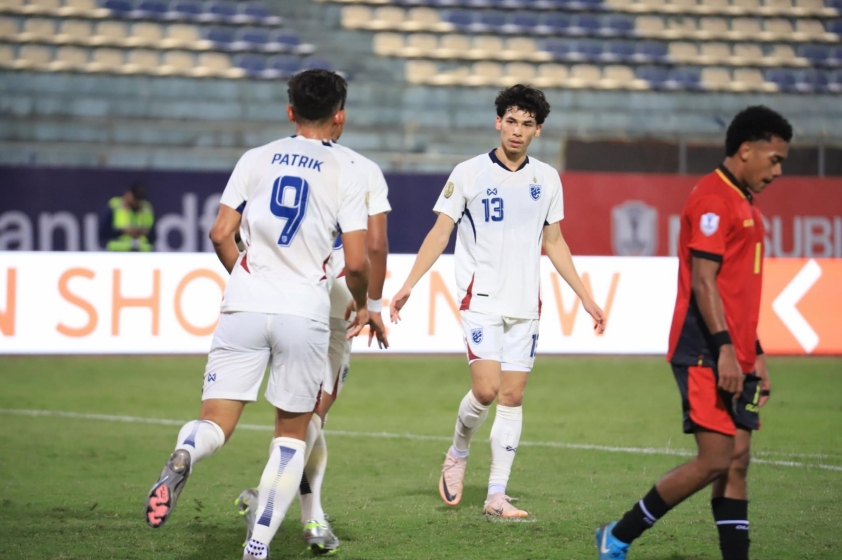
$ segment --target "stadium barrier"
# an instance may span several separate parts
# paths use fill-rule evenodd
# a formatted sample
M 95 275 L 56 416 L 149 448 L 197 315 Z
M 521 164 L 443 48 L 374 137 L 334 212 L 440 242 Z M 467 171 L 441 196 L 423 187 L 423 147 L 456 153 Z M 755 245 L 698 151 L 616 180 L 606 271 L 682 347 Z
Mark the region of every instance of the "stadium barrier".
M 0 267 L 0 354 L 77 353 L 89 354 L 205 353 L 209 348 L 227 275 L 213 253 L 123 254 L 68 252 L 5 252 Z M 543 309 L 539 353 L 632 354 L 665 354 L 676 289 L 677 259 L 668 257 L 577 257 L 575 262 L 584 280 L 608 318 L 606 332 L 598 337 L 577 298 L 545 258 L 542 264 Z M 842 259 L 766 259 L 759 336 L 767 352 L 777 354 L 842 354 L 842 298 L 837 297 L 842 281 Z M 389 324 L 390 352 L 463 353 L 463 335 L 459 324 L 452 255 L 444 255 L 415 288 L 398 325 Z M 414 255 L 391 255 L 384 295 L 394 295 L 413 264 Z M 376 351 L 359 338 L 354 347 L 357 352 Z

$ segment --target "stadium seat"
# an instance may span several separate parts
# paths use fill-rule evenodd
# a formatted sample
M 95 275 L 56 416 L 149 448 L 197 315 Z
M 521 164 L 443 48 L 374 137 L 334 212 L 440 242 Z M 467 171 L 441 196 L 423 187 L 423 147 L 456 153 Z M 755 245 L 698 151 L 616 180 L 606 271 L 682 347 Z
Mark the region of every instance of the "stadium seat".
M 829 89 L 829 82 L 827 74 L 823 70 L 812 68 L 796 72 L 796 86 L 799 91 L 807 93 L 827 93 Z
M 538 87 L 560 87 L 565 83 L 568 78 L 569 72 L 566 66 L 554 63 L 546 63 L 538 65 L 538 75 L 532 82 Z
M 535 33 L 547 35 L 567 35 L 569 30 L 572 26 L 572 21 L 569 15 L 563 14 L 550 14 L 544 18 L 534 30 Z
M 62 5 L 61 0 L 29 0 L 28 4 L 25 5 L 29 13 L 35 13 L 39 14 L 46 13 L 51 13 L 59 9 Z
M 638 43 L 636 47 L 635 60 L 642 62 L 651 62 L 666 61 L 668 54 L 668 43 L 657 41 L 643 41 L 645 42 Z
M 678 39 L 692 37 L 696 32 L 697 28 L 695 18 L 687 16 L 673 16 L 666 18 L 666 31 L 665 36 Z
M 132 46 L 150 46 L 155 47 L 159 46 L 161 40 L 164 34 L 164 29 L 159 23 L 143 22 L 138 22 L 132 25 L 131 36 L 126 39 L 126 44 Z
M 837 70 L 829 73 L 828 78 L 828 91 L 832 93 L 842 93 L 842 70 Z
M 702 17 L 699 22 L 699 31 L 696 36 L 701 39 L 722 39 L 727 37 L 730 30 L 727 22 L 724 18 L 718 17 Z
M 663 18 L 656 16 L 644 16 L 636 18 L 636 32 L 642 36 L 658 36 L 662 35 L 665 29 L 665 26 Z
M 760 35 L 768 40 L 790 40 L 793 32 L 792 24 L 789 20 L 776 18 L 774 19 L 768 19 L 764 20 L 763 32 Z
M 601 82 L 601 86 L 606 89 L 646 89 L 648 85 L 636 79 L 634 72 L 630 67 L 621 65 L 610 65 L 603 68 L 603 76 Z
M 734 40 L 756 40 L 761 33 L 761 29 L 760 20 L 753 18 L 736 18 L 731 21 L 731 32 L 728 36 Z
M 829 66 L 838 67 L 842 67 L 842 46 L 837 46 L 830 49 L 826 63 Z
M 695 43 L 683 42 L 671 42 L 669 45 L 668 54 L 671 60 L 683 63 L 692 62 L 698 57 L 698 48 Z
M 399 56 L 404 46 L 404 36 L 398 33 L 384 32 L 374 34 L 372 46 L 373 52 L 380 56 Z
M 407 15 L 407 19 L 403 24 L 403 29 L 410 31 L 422 31 L 426 30 L 433 31 L 441 28 L 441 22 L 437 11 L 427 7 L 415 7 L 408 10 Z
M 503 78 L 503 69 L 502 65 L 496 62 L 488 61 L 475 62 L 471 67 L 471 76 L 465 83 L 469 85 L 485 86 L 486 85 L 495 85 L 501 82 Z
M 738 68 L 733 71 L 733 81 L 738 84 L 737 89 L 755 91 L 773 91 L 777 88 L 771 84 L 766 83 L 760 70 L 752 68 Z
M 283 55 L 268 57 L 266 64 L 267 68 L 278 72 L 282 78 L 284 77 L 293 75 L 299 71 L 301 67 L 301 61 L 297 56 Z
M 774 44 L 767 56 L 771 63 L 777 65 L 798 65 L 799 58 L 796 55 L 792 46 L 787 44 Z M 802 61 L 806 64 L 810 63 L 807 61 Z
M 813 19 L 797 19 L 795 23 L 795 34 L 798 39 L 805 40 L 823 40 L 825 35 L 825 28 L 821 21 Z
M 169 10 L 167 3 L 163 0 L 141 0 L 136 4 L 136 9 L 133 14 L 137 17 L 156 19 L 163 19 Z
M 191 72 L 195 65 L 195 59 L 193 54 L 185 51 L 168 51 L 163 54 L 161 66 L 158 71 L 163 74 L 183 74 Z
M 539 18 L 535 15 L 527 13 L 516 13 L 511 19 L 509 23 L 513 30 L 512 32 L 524 34 L 531 34 L 539 25 Z
M 731 54 L 731 48 L 729 44 L 725 43 L 702 43 L 701 46 L 699 63 L 708 65 L 715 64 L 727 64 L 730 62 Z
M 219 26 L 206 29 L 205 39 L 216 44 L 217 48 L 224 49 L 229 47 L 235 40 L 235 33 L 232 28 Z
M 525 37 L 514 37 L 506 40 L 505 45 L 505 49 L 500 55 L 501 58 L 508 60 L 533 60 L 548 61 L 552 58 L 549 54 L 539 51 L 536 43 L 533 39 Z
M 215 17 L 219 20 L 233 20 L 237 14 L 236 4 L 234 2 L 230 2 L 226 0 L 215 0 L 206 5 L 205 12 Z
M 747 15 L 756 14 L 761 11 L 761 4 L 760 0 L 734 0 L 733 4 L 735 13 L 741 15 Z M 725 4 L 727 7 L 727 2 Z
M 636 74 L 638 78 L 647 81 L 653 89 L 662 89 L 664 88 L 668 78 L 668 72 L 666 68 L 659 66 L 643 66 L 638 68 Z
M 472 48 L 468 51 L 467 56 L 474 59 L 493 59 L 498 57 L 503 50 L 503 41 L 501 37 L 492 35 L 482 35 L 474 37 Z
M 43 41 L 52 38 L 55 34 L 55 23 L 52 19 L 34 18 L 24 18 L 22 31 L 17 35 L 17 40 L 21 42 Z
M 92 24 L 86 20 L 65 19 L 60 21 L 58 33 L 55 37 L 55 42 L 62 43 L 86 44 L 92 35 Z
M 135 49 L 128 52 L 126 63 L 122 70 L 127 73 L 155 73 L 160 65 L 159 59 L 160 55 L 159 51 L 155 51 L 146 49 Z
M 17 37 L 18 32 L 18 23 L 16 19 L 11 17 L 0 17 L 0 38 L 8 39 Z
M 199 54 L 197 64 L 200 69 L 198 74 L 205 75 L 224 75 L 232 66 L 231 60 L 227 54 L 216 52 L 204 52 Z M 264 69 L 266 60 L 262 55 L 240 55 L 243 56 L 255 56 L 261 59 Z
M 343 7 L 341 13 L 341 23 L 344 28 L 353 29 L 365 28 L 372 18 L 372 10 L 366 6 L 351 5 Z
M 4 8 L 11 11 L 17 12 L 22 11 L 25 4 L 24 0 L 0 0 L 0 8 Z
M 202 17 L 204 10 L 202 4 L 197 0 L 177 0 L 170 4 L 170 12 L 177 15 L 179 19 L 194 20 L 198 21 L 207 19 Z
M 64 16 L 85 15 L 96 17 L 104 17 L 108 15 L 108 11 L 97 6 L 96 0 L 64 0 L 64 4 L 59 10 L 60 15 Z
M 534 79 L 536 75 L 536 70 L 534 65 L 521 62 L 513 62 L 506 64 L 504 72 L 504 78 L 502 84 L 508 86 L 520 83 L 525 84 L 531 83 Z
M 124 62 L 124 52 L 118 49 L 108 48 L 98 48 L 93 50 L 90 62 L 86 65 L 86 69 L 91 72 L 116 72 L 122 69 Z
M 597 66 L 586 64 L 574 64 L 570 69 L 570 73 L 567 85 L 569 87 L 576 87 L 581 88 L 596 87 L 602 79 L 602 74 L 601 69 Z
M 235 34 L 235 42 L 239 47 L 249 49 L 265 49 L 270 40 L 268 30 L 264 28 L 253 28 L 245 27 L 237 30 Z
M 119 16 L 123 16 L 127 15 L 134 10 L 131 0 L 104 0 L 102 6 Z
M 634 60 L 635 50 L 635 43 L 628 41 L 612 41 L 607 44 L 603 54 L 604 61 L 613 62 L 626 62 Z
M 480 12 L 479 17 L 471 29 L 476 32 L 503 32 L 503 29 L 506 23 L 506 19 L 505 15 L 499 12 Z
M 125 23 L 118 21 L 102 21 L 96 24 L 95 34 L 91 39 L 91 43 L 97 45 L 115 45 L 122 44 L 128 35 L 127 27 Z
M 765 74 L 766 81 L 773 83 L 782 91 L 787 92 L 797 91 L 795 75 L 792 70 L 780 68 L 776 69 L 767 70 Z
M 568 35 L 585 36 L 594 36 L 601 32 L 603 27 L 602 21 L 596 16 L 588 14 L 576 16 L 572 19 L 572 24 L 568 31 Z
M 762 12 L 765 15 L 777 15 L 786 16 L 791 14 L 793 6 L 791 0 L 764 0 Z
M 418 84 L 426 83 L 438 73 L 438 69 L 435 63 L 428 61 L 421 61 L 411 60 L 406 63 L 405 68 L 405 78 L 409 83 Z
M 839 20 L 829 21 L 827 25 L 827 32 L 835 34 L 838 38 L 842 37 L 842 19 Z M 838 8 L 840 14 L 842 14 L 842 5 Z M 840 0 L 840 5 L 842 2 L 842 0 Z
M 271 13 L 265 5 L 261 2 L 252 1 L 248 2 L 240 2 L 238 6 L 241 14 L 247 17 L 249 21 L 259 22 L 265 25 L 277 26 L 282 24 L 282 18 Z
M 574 43 L 570 56 L 571 60 L 578 61 L 598 62 L 601 60 L 604 46 L 602 42 L 589 40 L 582 40 Z
M 323 58 L 314 56 L 304 59 L 301 64 L 302 64 L 302 70 L 322 69 L 330 71 L 334 71 L 334 67 L 332 63 L 328 60 Z
M 471 47 L 471 42 L 469 36 L 458 34 L 449 34 L 441 37 L 439 41 L 439 47 L 436 52 L 437 58 L 457 58 L 463 56 Z
M 831 50 L 829 46 L 817 44 L 805 44 L 799 46 L 797 49 L 797 56 L 809 60 L 813 65 L 822 66 L 826 64 L 830 56 Z
M 373 19 L 368 22 L 368 27 L 372 29 L 396 29 L 405 21 L 405 13 L 403 9 L 388 6 L 386 7 L 380 7 L 375 10 Z
M 725 91 L 731 89 L 732 85 L 732 78 L 731 73 L 728 69 L 719 67 L 706 67 L 701 70 L 701 82 L 706 89 L 716 91 Z
M 406 41 L 406 45 L 402 52 L 402 56 L 415 58 L 416 57 L 425 57 L 430 56 L 438 49 L 438 38 L 434 35 L 429 34 L 415 33 L 408 36 Z
M 55 55 L 53 60 L 50 64 L 50 69 L 54 71 L 78 70 L 84 68 L 88 61 L 89 57 L 89 51 L 83 48 L 72 46 L 61 46 L 56 49 Z
M 668 88 L 672 89 L 691 90 L 697 90 L 702 88 L 701 83 L 701 74 L 699 70 L 689 67 L 680 67 L 674 69 L 669 72 L 669 77 L 666 83 Z
M 632 35 L 635 29 L 635 23 L 634 18 L 620 15 L 608 17 L 604 21 L 605 25 L 599 30 L 599 34 L 607 36 L 623 37 Z
M 195 25 L 189 24 L 171 24 L 166 29 L 166 36 L 160 42 L 160 46 L 163 48 L 181 47 L 197 43 L 201 40 L 198 29 Z
M 28 69 L 32 68 L 37 69 L 45 68 L 52 59 L 52 48 L 40 45 L 23 45 L 19 47 L 17 59 L 15 62 L 15 67 L 23 69 Z
M 0 68 L 14 67 L 15 52 L 12 46 L 4 44 L 0 44 Z
M 455 30 L 466 32 L 470 29 L 474 21 L 472 12 L 461 10 L 452 11 L 446 16 L 446 21 L 452 25 Z

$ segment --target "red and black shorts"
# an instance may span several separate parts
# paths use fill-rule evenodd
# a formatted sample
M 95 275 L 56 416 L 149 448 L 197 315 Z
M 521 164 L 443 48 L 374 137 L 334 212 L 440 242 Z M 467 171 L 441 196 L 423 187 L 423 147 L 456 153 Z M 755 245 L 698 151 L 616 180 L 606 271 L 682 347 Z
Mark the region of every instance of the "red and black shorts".
M 717 387 L 718 377 L 716 368 L 704 366 L 683 366 L 671 364 L 682 397 L 683 419 L 683 429 L 685 433 L 693 433 L 700 428 L 732 436 L 736 434 L 736 429 L 760 430 L 759 406 L 760 390 L 760 378 L 753 373 L 745 375 L 743 392 L 737 401 L 733 401 L 730 395 Z

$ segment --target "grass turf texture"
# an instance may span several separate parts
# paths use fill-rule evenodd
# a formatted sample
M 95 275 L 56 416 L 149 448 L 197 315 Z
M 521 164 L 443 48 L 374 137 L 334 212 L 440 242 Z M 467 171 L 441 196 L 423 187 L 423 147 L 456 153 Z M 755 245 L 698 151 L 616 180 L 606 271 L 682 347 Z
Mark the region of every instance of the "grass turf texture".
M 493 419 L 493 411 L 473 443 L 462 504 L 454 509 L 442 504 L 436 487 L 447 441 L 334 435 L 327 436 L 330 458 L 324 490 L 324 505 L 342 542 L 338 556 L 345 559 L 405 558 L 410 559 L 595 559 L 593 529 L 601 522 L 617 518 L 647 491 L 661 474 L 687 459 L 681 457 L 521 445 L 508 489 L 533 516 L 533 523 L 488 522 L 481 514 L 489 465 L 488 435 Z M 197 466 L 174 513 L 164 528 L 152 530 L 143 522 L 143 499 L 173 447 L 178 427 L 55 417 L 24 417 L 0 412 L 0 559 L 156 559 L 207 560 L 240 558 L 244 527 L 232 504 L 242 489 L 256 484 L 264 466 L 271 432 L 240 429 L 222 451 Z M 660 358 L 559 358 L 541 357 L 533 371 L 525 398 L 523 441 L 692 449 L 692 438 L 681 434 L 680 403 L 670 369 Z M 198 414 L 203 357 L 3 357 L 0 361 L 0 408 L 49 410 L 188 420 Z M 345 389 L 328 422 L 328 430 L 403 433 L 449 438 L 459 402 L 469 387 L 468 369 L 461 357 L 356 357 Z M 754 559 L 842 559 L 842 471 L 755 464 L 750 473 L 752 552 Z M 770 359 L 774 390 L 754 446 L 762 459 L 842 466 L 842 368 L 838 359 Z M 711 518 L 708 492 L 702 492 L 673 511 L 633 546 L 629 560 L 718 560 L 716 531 Z M 299 509 L 295 502 L 272 545 L 272 559 L 310 557 L 300 538 Z M 241 423 L 270 425 L 273 414 L 264 400 L 247 408 Z

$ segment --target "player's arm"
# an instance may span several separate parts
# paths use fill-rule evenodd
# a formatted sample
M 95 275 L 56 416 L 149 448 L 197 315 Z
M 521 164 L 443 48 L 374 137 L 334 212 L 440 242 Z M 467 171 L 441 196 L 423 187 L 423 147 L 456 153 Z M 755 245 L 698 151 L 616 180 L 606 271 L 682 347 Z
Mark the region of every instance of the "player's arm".
M 574 264 L 570 250 L 561 232 L 558 222 L 544 226 L 543 237 L 543 248 L 555 268 L 565 281 L 579 297 L 585 310 L 591 315 L 595 322 L 594 327 L 599 335 L 605 331 L 605 321 L 603 311 L 594 301 L 582 282 Z
M 371 322 L 376 325 L 377 329 L 369 329 L 369 347 L 376 334 L 379 348 L 388 348 L 388 341 L 384 334 L 386 329 L 381 315 L 382 305 L 382 295 L 387 269 L 388 244 L 387 229 L 387 215 L 385 211 L 369 216 L 366 240 L 370 266 L 368 293 L 368 308 Z
M 352 295 L 358 311 L 366 308 L 368 286 L 369 282 L 369 263 L 366 253 L 366 230 L 360 230 L 341 234 L 345 259 L 345 273 L 347 286 Z
M 239 228 L 241 220 L 241 214 L 235 209 L 224 204 L 220 204 L 218 214 L 214 223 L 210 230 L 209 235 L 219 260 L 230 274 L 236 264 L 239 253 L 234 237 Z
M 417 255 L 412 268 L 403 286 L 392 299 L 390 310 L 391 319 L 394 323 L 400 320 L 399 313 L 411 294 L 411 290 L 433 265 L 445 250 L 455 226 L 454 220 L 447 214 L 440 212 L 434 225 L 427 235 Z
M 717 284 L 717 276 L 721 267 L 721 256 L 691 250 L 691 286 L 695 299 L 709 332 L 713 334 L 713 343 L 719 348 L 718 367 L 719 382 L 718 386 L 723 390 L 733 394 L 736 400 L 742 391 L 743 381 L 743 375 L 729 334 L 721 297 Z

